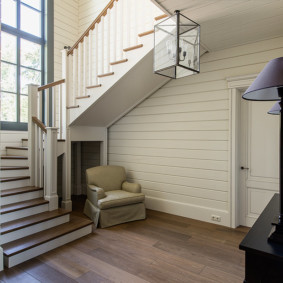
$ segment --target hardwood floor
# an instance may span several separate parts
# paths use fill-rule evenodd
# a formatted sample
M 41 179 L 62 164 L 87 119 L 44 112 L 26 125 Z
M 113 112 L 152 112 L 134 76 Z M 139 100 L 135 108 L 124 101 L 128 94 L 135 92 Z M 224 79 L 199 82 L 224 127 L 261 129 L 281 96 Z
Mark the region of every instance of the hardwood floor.
M 0 282 L 19 282 L 23 283 L 44 282 L 97 282 L 101 283 L 116 282 L 138 283 L 143 282 L 166 282 L 170 283 L 179 282 L 243 282 L 244 274 L 244 253 L 238 249 L 238 245 L 247 233 L 248 228 L 244 227 L 233 229 L 154 211 L 148 210 L 146 220 L 128 223 L 105 229 L 96 229 L 92 234 L 42 255 L 12 268 L 0 272 Z M 80 215 L 83 201 L 74 202 L 74 215 Z

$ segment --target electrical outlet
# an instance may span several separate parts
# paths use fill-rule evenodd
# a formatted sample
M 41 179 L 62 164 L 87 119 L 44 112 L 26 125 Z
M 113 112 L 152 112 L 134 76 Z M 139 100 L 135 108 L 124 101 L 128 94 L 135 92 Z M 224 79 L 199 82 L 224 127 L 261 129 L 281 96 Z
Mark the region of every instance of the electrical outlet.
M 216 215 L 211 215 L 211 219 L 212 221 L 221 222 L 221 217 Z

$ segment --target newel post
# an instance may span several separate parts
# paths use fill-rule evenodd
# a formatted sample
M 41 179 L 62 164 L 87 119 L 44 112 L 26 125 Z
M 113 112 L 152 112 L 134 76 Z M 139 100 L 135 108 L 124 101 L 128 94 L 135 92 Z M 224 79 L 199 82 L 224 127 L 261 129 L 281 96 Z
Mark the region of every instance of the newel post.
M 33 122 L 32 123 L 32 118 L 33 116 L 38 117 L 38 85 L 30 84 L 28 86 L 28 150 L 28 159 L 30 175 L 30 184 L 31 186 L 35 186 L 35 172 L 36 170 L 35 165 L 35 161 L 37 157 L 36 155 L 37 155 L 35 144 L 35 126 Z
M 65 84 L 63 85 L 62 94 L 63 115 L 64 119 L 63 121 L 65 137 L 65 152 L 63 156 L 63 165 L 62 200 L 61 204 L 63 209 L 72 210 L 71 191 L 71 144 L 69 123 L 69 113 L 67 109 L 66 111 L 66 106 L 68 106 L 71 100 L 71 95 L 69 85 L 70 82 L 69 77 L 69 59 L 67 54 L 68 52 L 65 48 L 62 52 L 62 78 L 65 78 Z
M 46 129 L 47 131 L 45 145 L 45 156 L 44 179 L 45 199 L 49 201 L 49 211 L 53 210 L 58 209 L 58 205 L 57 182 L 57 130 L 59 129 L 52 127 L 47 127 Z

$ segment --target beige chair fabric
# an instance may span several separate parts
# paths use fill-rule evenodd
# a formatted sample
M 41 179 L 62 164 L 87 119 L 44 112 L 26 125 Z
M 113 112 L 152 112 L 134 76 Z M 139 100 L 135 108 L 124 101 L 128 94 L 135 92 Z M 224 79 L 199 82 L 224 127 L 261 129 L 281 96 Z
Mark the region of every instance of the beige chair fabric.
M 145 219 L 146 215 L 144 201 L 145 197 L 143 193 L 141 193 L 141 185 L 134 183 L 130 183 L 126 181 L 126 173 L 124 168 L 120 166 L 97 166 L 86 170 L 87 184 L 87 198 L 84 209 L 84 213 L 93 220 L 96 228 L 98 224 L 103 228 L 126 222 L 137 220 Z

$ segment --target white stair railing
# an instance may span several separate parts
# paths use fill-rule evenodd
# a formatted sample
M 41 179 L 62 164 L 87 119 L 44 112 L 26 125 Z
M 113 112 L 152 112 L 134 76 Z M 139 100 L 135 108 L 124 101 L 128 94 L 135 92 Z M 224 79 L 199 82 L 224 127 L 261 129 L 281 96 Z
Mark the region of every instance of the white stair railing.
M 68 106 L 76 106 L 76 99 L 86 96 L 86 90 L 89 88 L 100 86 L 99 78 L 108 75 L 112 75 L 111 64 L 125 59 L 124 49 L 135 47 L 139 44 L 139 33 L 153 30 L 153 26 L 155 22 L 154 18 L 163 14 L 163 12 L 149 0 L 111 0 L 105 8 L 74 45 L 67 53 L 67 57 L 64 59 L 68 65 L 68 74 L 71 79 L 68 88 Z
M 29 96 L 28 103 L 28 141 L 29 155 L 30 185 L 42 188 L 44 188 L 44 198 L 49 201 L 49 210 L 54 210 L 58 208 L 57 181 L 57 139 L 62 139 L 66 137 L 66 112 L 65 79 L 39 87 L 36 85 L 28 85 L 28 92 Z M 44 118 L 46 125 L 42 122 L 43 97 L 45 91 Z M 52 100 L 48 98 L 52 95 Z

